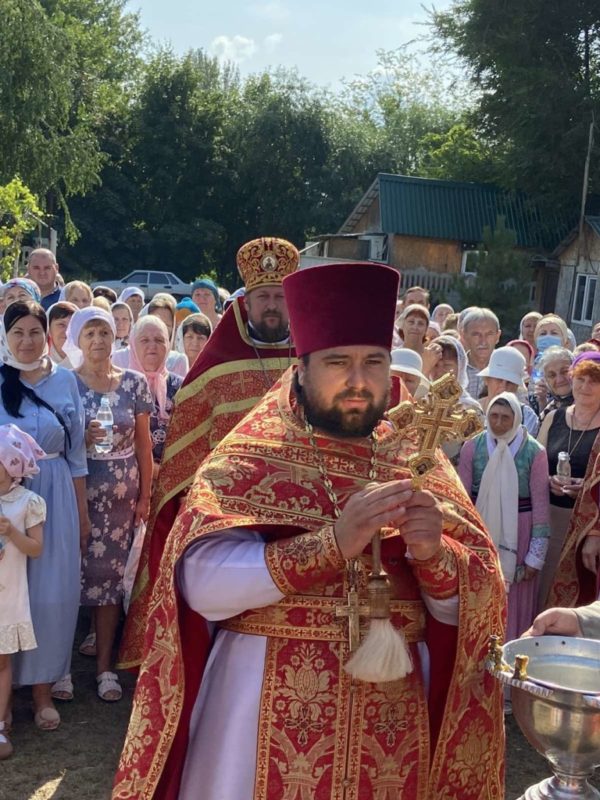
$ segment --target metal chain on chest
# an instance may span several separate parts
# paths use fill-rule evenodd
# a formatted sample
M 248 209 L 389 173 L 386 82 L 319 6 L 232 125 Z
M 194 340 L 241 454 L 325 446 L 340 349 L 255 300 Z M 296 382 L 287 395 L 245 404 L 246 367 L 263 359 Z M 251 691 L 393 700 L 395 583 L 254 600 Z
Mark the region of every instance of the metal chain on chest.
M 251 343 L 256 357 L 259 362 L 262 372 L 263 379 L 268 392 L 276 381 L 271 381 L 261 356 L 256 345 L 251 338 Z M 283 359 L 279 358 L 281 372 L 281 376 L 291 365 L 292 361 L 292 344 L 290 338 L 288 349 L 288 362 L 286 366 L 282 368 L 281 363 Z
M 318 446 L 316 440 L 313 427 L 304 415 L 304 424 L 312 448 L 315 454 L 320 475 L 327 495 L 332 504 L 334 515 L 337 520 L 341 515 L 338 499 L 332 483 L 327 471 L 323 455 Z M 347 576 L 349 589 L 358 591 L 358 581 L 359 575 L 360 559 L 354 558 L 347 560 Z M 378 442 L 377 436 L 374 430 L 371 435 L 372 447 L 369 469 L 368 474 L 369 481 L 374 481 L 376 478 L 377 470 L 376 465 Z

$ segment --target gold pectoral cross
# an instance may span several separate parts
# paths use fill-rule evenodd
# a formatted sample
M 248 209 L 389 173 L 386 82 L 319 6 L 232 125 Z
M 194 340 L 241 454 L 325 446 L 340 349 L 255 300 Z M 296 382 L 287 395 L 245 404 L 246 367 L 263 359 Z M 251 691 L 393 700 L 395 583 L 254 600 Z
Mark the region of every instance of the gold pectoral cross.
M 381 538 L 379 533 L 372 538 L 372 564 L 368 584 L 368 601 L 360 601 L 356 588 L 351 588 L 347 595 L 347 605 L 336 609 L 336 618 L 347 617 L 348 621 L 348 640 L 350 653 L 356 652 L 360 644 L 360 625 L 361 617 L 376 619 L 384 619 L 389 617 L 389 612 L 391 596 L 391 589 L 388 577 L 382 566 L 381 557 Z
M 388 411 L 388 418 L 400 433 L 416 432 L 419 442 L 419 451 L 408 458 L 408 466 L 411 472 L 415 489 L 420 487 L 428 473 L 434 469 L 437 463 L 435 453 L 437 447 L 449 440 L 465 441 L 484 429 L 479 416 L 474 409 L 464 409 L 460 404 L 459 399 L 462 393 L 462 387 L 452 375 L 448 374 L 431 383 L 428 395 L 419 401 L 405 401 Z
M 357 590 L 353 588 L 348 591 L 347 598 L 347 605 L 345 606 L 336 608 L 336 618 L 347 617 L 348 621 L 348 642 L 350 652 L 354 652 L 358 647 L 360 643 L 360 619 L 361 615 L 366 610 L 363 603 L 361 604 Z

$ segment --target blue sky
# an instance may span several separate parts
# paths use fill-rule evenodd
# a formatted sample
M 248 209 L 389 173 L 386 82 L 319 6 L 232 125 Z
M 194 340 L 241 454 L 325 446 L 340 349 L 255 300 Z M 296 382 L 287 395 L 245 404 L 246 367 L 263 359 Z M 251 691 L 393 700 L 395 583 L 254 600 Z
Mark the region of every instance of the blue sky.
M 234 60 L 244 75 L 271 66 L 297 67 L 301 75 L 320 85 L 338 86 L 341 78 L 365 74 L 377 66 L 376 49 L 392 50 L 424 33 L 421 23 L 427 18 L 421 0 L 274 0 L 225 0 L 209 3 L 190 0 L 130 0 L 130 9 L 140 11 L 142 24 L 155 42 L 170 43 L 178 54 L 192 48 L 200 48 L 213 55 Z M 432 0 L 437 10 L 451 6 L 451 0 Z

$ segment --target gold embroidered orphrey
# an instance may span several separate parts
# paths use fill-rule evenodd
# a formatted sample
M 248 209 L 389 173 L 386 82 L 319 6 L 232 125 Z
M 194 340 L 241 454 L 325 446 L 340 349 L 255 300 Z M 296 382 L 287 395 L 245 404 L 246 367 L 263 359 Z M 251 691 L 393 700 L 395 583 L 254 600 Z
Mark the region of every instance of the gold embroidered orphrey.
M 371 616 L 372 604 L 361 603 L 359 598 L 358 585 L 360 565 L 360 557 L 346 560 L 347 605 L 336 608 L 336 617 L 341 618 L 347 618 L 348 628 L 348 643 L 350 653 L 356 652 L 360 644 L 360 620 L 362 616 Z M 341 510 L 331 480 L 327 472 L 323 457 L 319 450 L 311 423 L 304 416 L 304 425 L 317 461 L 317 465 L 328 497 L 332 504 L 335 520 L 341 516 Z M 376 466 L 378 439 L 374 430 L 371 436 L 371 454 L 368 477 L 371 482 L 376 479 Z M 381 572 L 380 542 L 378 547 L 374 548 L 374 554 L 373 571 Z M 373 544 L 378 537 L 377 533 L 373 539 Z
M 388 411 L 388 418 L 399 432 L 403 434 L 414 432 L 418 438 L 418 452 L 409 457 L 407 463 L 410 470 L 415 488 L 419 488 L 428 474 L 437 466 L 435 451 L 443 443 L 451 440 L 466 441 L 482 431 L 483 426 L 477 412 L 473 409 L 464 410 L 459 401 L 462 391 L 460 384 L 452 375 L 447 374 L 430 384 L 429 394 L 419 401 L 405 401 Z

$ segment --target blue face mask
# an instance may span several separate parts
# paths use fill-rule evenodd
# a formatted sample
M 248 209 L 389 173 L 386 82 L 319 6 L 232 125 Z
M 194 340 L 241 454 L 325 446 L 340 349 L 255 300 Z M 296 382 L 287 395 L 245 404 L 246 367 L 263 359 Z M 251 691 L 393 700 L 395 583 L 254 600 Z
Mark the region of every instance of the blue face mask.
M 545 335 L 540 335 L 536 340 L 536 345 L 539 352 L 543 352 L 552 346 L 563 346 L 563 342 L 561 337 L 555 335 L 547 334 Z

